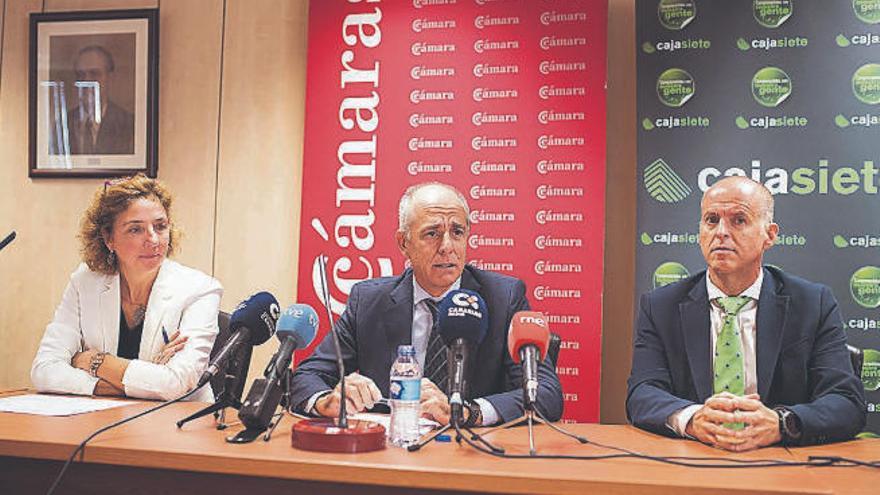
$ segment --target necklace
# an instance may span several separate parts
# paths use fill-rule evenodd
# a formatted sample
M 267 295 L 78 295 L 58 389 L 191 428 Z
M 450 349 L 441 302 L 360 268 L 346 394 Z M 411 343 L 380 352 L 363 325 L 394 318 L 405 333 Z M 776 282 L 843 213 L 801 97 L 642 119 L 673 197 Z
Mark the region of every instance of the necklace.
M 146 308 L 146 304 L 141 304 L 135 303 L 126 297 L 122 297 L 123 303 L 127 304 L 129 307 L 133 306 L 134 310 L 131 316 L 132 321 L 130 327 L 135 327 L 139 325 L 143 322 L 145 318 Z
M 144 321 L 146 310 L 146 305 L 137 305 L 134 312 L 132 316 L 133 320 L 132 322 L 132 326 L 135 327 L 139 325 Z

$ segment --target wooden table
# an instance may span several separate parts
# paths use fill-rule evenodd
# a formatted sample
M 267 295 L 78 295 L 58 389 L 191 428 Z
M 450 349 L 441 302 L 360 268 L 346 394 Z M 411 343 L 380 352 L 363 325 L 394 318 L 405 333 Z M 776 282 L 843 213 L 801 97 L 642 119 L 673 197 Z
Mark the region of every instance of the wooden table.
M 170 493 L 219 494 L 297 493 L 322 494 L 345 493 L 523 493 L 572 494 L 673 493 L 677 494 L 876 493 L 880 490 L 880 470 L 867 468 L 778 467 L 758 469 L 697 469 L 636 459 L 611 459 L 598 461 L 496 458 L 453 443 L 433 443 L 415 454 L 391 447 L 383 451 L 354 455 L 327 454 L 300 451 L 290 447 L 291 418 L 285 418 L 270 442 L 257 441 L 247 445 L 231 445 L 223 439 L 236 431 L 215 431 L 212 418 L 195 421 L 178 430 L 174 422 L 205 405 L 184 402 L 100 435 L 86 446 L 83 462 L 72 465 L 58 493 Z M 155 403 L 140 402 L 133 405 L 73 417 L 45 417 L 0 413 L 0 494 L 44 493 L 73 448 L 95 429 L 146 409 Z M 796 449 L 770 448 L 746 454 L 728 454 L 691 441 L 663 438 L 628 426 L 584 424 L 565 426 L 593 441 L 662 456 L 710 456 L 746 459 L 770 458 L 786 460 L 805 459 L 810 455 L 843 455 L 865 460 L 880 460 L 880 440 L 860 440 L 836 445 Z M 612 452 L 594 445 L 582 445 L 545 428 L 538 428 L 537 437 L 538 453 L 592 455 Z M 519 428 L 494 434 L 489 437 L 512 453 L 527 453 L 527 430 Z

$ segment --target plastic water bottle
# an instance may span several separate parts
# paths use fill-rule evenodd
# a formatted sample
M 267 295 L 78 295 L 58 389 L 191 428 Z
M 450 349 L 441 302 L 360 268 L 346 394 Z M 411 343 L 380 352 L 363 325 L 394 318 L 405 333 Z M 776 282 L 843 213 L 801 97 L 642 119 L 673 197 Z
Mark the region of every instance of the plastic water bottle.
M 398 356 L 391 369 L 390 376 L 390 392 L 389 396 L 391 409 L 389 436 L 390 443 L 396 446 L 403 447 L 416 443 L 419 438 L 420 399 L 422 371 L 416 359 L 414 347 L 410 345 L 401 345 L 398 349 Z

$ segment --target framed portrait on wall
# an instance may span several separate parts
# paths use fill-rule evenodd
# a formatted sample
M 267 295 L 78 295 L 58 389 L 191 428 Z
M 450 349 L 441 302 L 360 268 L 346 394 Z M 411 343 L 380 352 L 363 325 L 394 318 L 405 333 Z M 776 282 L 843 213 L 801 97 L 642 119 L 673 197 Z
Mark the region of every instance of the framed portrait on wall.
M 154 178 L 157 172 L 158 122 L 158 10 L 150 9 L 30 14 L 29 124 L 29 177 L 111 177 L 129 175 L 142 172 Z

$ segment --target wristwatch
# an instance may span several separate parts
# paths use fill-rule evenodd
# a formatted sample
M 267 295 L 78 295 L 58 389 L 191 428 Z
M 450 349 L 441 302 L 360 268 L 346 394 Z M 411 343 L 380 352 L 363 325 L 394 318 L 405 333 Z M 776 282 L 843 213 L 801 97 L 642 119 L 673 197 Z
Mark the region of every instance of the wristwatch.
M 464 406 L 468 411 L 468 418 L 464 425 L 469 427 L 480 426 L 482 425 L 482 421 L 483 419 L 481 407 L 476 401 L 468 400 L 464 402 Z
M 97 372 L 102 364 L 107 353 L 105 352 L 96 352 L 92 357 L 90 363 L 89 370 L 89 374 L 94 377 L 97 377 Z
M 786 407 L 777 407 L 773 409 L 777 414 L 779 418 L 779 430 L 782 437 L 782 445 L 793 445 L 798 443 L 802 435 L 802 430 L 800 420 L 792 410 Z

